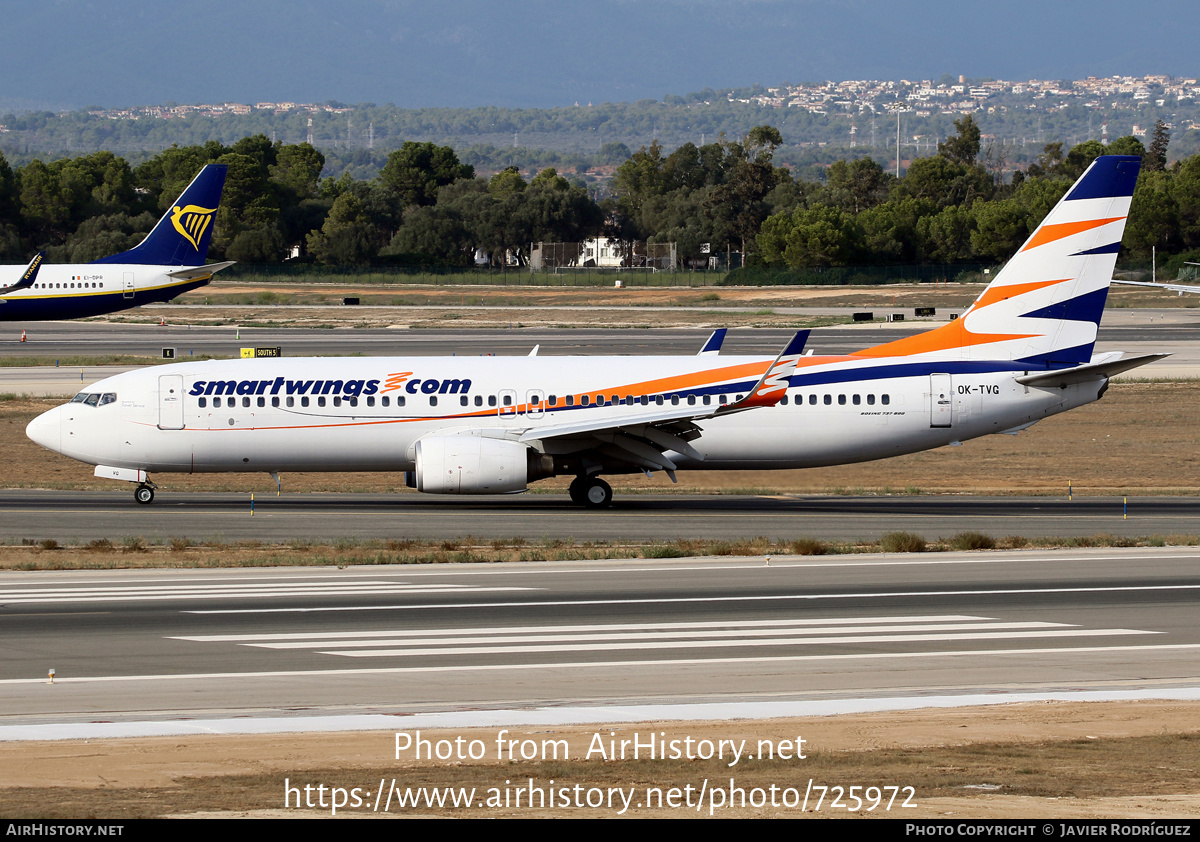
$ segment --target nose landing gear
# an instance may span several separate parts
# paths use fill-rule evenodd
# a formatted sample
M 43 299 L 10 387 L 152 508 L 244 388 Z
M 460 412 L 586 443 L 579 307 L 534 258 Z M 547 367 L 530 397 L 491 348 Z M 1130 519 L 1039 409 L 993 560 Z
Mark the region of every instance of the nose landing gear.
M 142 504 L 149 504 L 153 502 L 154 498 L 154 486 L 149 483 L 144 483 L 137 486 L 134 493 L 134 498 L 137 503 Z

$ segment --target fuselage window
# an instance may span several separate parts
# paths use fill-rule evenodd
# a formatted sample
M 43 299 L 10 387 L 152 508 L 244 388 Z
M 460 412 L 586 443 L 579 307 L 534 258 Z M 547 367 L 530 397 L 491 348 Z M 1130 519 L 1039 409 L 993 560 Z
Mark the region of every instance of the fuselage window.
M 264 397 L 257 397 L 257 406 L 261 408 L 266 406 L 266 402 Z
M 406 396 L 397 396 L 396 403 L 397 407 L 401 407 L 406 405 Z
M 271 403 L 272 407 L 277 408 L 280 406 L 280 399 L 276 396 L 272 398 Z
M 711 404 L 711 396 L 707 394 L 703 396 L 703 403 L 706 407 Z
M 495 395 L 488 395 L 488 407 L 495 407 L 497 404 L 497 399 Z
M 478 407 L 482 405 L 482 396 L 478 395 L 474 397 L 474 405 Z
M 825 394 L 823 397 L 823 403 L 828 406 L 832 404 L 832 396 L 829 394 Z
M 817 394 L 810 394 L 808 401 L 810 405 L 817 405 Z
M 339 396 L 334 396 L 332 400 L 334 407 L 340 407 L 342 404 L 342 398 Z
M 843 394 L 838 394 L 838 405 L 846 405 L 846 396 Z
M 727 404 L 727 396 L 723 394 L 722 393 L 719 397 L 719 402 L 722 406 L 723 405 Z
M 660 395 L 655 395 L 654 400 L 656 405 L 660 406 L 664 405 L 664 396 Z
M 460 396 L 460 405 L 466 407 L 464 406 L 468 406 L 469 401 L 467 396 L 463 395 L 464 396 Z
M 789 400 L 787 395 L 784 395 L 780 400 L 780 404 L 783 405 L 787 405 Z
M 585 407 L 590 405 L 590 397 L 586 395 L 582 395 L 580 401 L 580 405 Z
M 435 408 L 438 404 L 438 400 L 436 396 L 430 396 L 430 406 Z
M 388 407 L 391 399 L 387 396 L 382 396 L 379 404 L 383 407 Z
M 310 404 L 310 398 L 307 396 L 301 396 L 301 407 L 308 407 Z
M 688 394 L 687 399 L 688 405 L 694 406 L 696 403 L 696 399 L 695 395 Z
M 218 408 L 222 406 L 222 402 L 220 397 L 213 397 L 213 408 Z
M 557 395 L 549 395 L 547 398 L 547 405 L 549 408 L 553 408 L 557 406 Z
M 358 397 L 351 397 L 347 399 L 350 406 L 353 407 L 358 407 Z
M 243 397 L 242 402 L 242 406 L 245 408 L 249 408 L 251 404 L 250 397 Z
M 199 397 L 198 402 L 198 406 L 201 408 L 205 408 L 207 405 L 207 401 L 205 397 Z
M 890 405 L 890 396 L 886 394 L 881 395 L 881 401 L 882 405 Z
M 512 405 L 512 395 L 503 395 L 503 405 L 507 407 Z
M 675 394 L 671 396 L 671 406 L 679 406 L 679 395 Z
M 640 398 L 640 402 L 643 407 L 649 405 L 649 396 L 643 394 Z
M 867 405 L 872 406 L 875 404 L 875 396 L 872 394 L 867 394 Z
M 376 400 L 374 396 L 368 396 L 366 399 L 366 405 L 369 407 L 374 407 L 376 404 Z
M 852 396 L 852 401 L 854 405 L 861 405 L 861 399 L 860 395 L 856 394 Z
M 294 407 L 295 403 L 295 398 L 291 396 L 286 397 L 286 406 L 290 408 Z
M 603 395 L 597 395 L 596 402 L 596 406 L 604 406 L 605 402 L 605 399 Z
M 610 396 L 611 403 L 619 405 L 620 399 L 618 395 Z
M 317 405 L 320 407 L 326 407 L 326 398 L 323 396 L 319 396 L 317 400 Z

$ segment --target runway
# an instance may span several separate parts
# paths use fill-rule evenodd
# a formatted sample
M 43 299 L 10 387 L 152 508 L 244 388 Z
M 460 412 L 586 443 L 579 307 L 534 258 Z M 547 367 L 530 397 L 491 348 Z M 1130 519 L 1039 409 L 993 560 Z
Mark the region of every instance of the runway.
M 1200 628 L 1194 622 L 1200 591 L 1197 554 L 1192 548 L 785 559 L 767 566 L 759 559 L 545 563 L 389 568 L 145 571 L 0 574 L 0 619 L 5 629 L 6 656 L 0 664 L 0 725 L 204 716 L 286 716 L 502 708 L 530 705 L 680 704 L 1045 691 L 1188 687 L 1199 681 Z
M 1200 533 L 1200 498 L 1131 497 L 1127 509 L 1121 498 L 913 496 L 857 497 L 705 495 L 618 495 L 611 509 L 584 510 L 569 501 L 565 492 L 511 496 L 445 497 L 415 494 L 282 494 L 264 490 L 251 500 L 249 494 L 160 491 L 153 505 L 136 505 L 130 492 L 0 490 L 0 539 L 14 543 L 52 539 L 62 544 L 78 544 L 105 537 L 117 542 L 130 535 L 161 543 L 180 536 L 196 541 L 320 541 L 410 538 L 429 540 L 470 537 L 480 540 L 522 538 L 534 544 L 545 539 L 652 542 L 686 538 L 725 542 L 760 537 L 783 542 L 803 537 L 842 542 L 871 541 L 890 531 L 912 531 L 930 540 L 975 530 L 996 537 L 1086 537 L 1104 533 L 1129 537 Z

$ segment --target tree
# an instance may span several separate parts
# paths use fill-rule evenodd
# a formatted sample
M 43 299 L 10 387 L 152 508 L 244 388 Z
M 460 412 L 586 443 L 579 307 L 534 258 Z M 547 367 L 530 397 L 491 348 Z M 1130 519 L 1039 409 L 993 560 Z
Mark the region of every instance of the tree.
M 975 122 L 972 115 L 968 114 L 955 122 L 957 134 L 949 137 L 944 141 L 938 143 L 938 154 L 952 161 L 968 166 L 974 166 L 981 148 L 981 130 Z
M 379 180 L 397 193 L 406 207 L 431 205 L 435 203 L 438 189 L 457 180 L 474 178 L 474 168 L 461 163 L 452 148 L 447 146 L 438 146 L 431 142 L 420 143 L 407 140 L 400 149 L 391 153 L 379 175 Z
M 1160 172 L 1166 168 L 1167 152 L 1170 136 L 1169 130 L 1165 122 L 1159 118 L 1154 125 L 1151 142 L 1143 159 L 1143 169 L 1149 172 Z

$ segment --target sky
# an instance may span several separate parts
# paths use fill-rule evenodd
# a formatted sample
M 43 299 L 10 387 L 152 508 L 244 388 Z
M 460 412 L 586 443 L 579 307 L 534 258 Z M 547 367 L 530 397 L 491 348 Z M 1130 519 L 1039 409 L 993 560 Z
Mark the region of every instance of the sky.
M 473 0 L 219 0 L 168 4 L 146 0 L 40 0 L 36 3 L 6 3 L 0 37 L 0 110 L 131 106 L 141 104 L 281 101 L 395 104 L 404 107 L 545 107 L 654 98 L 715 88 L 846 79 L 936 79 L 946 73 L 976 78 L 1025 79 L 1147 74 L 1197 75 L 1199 4 L 1185 0 L 1144 0 L 1136 4 L 1106 0 L 989 0 Z

